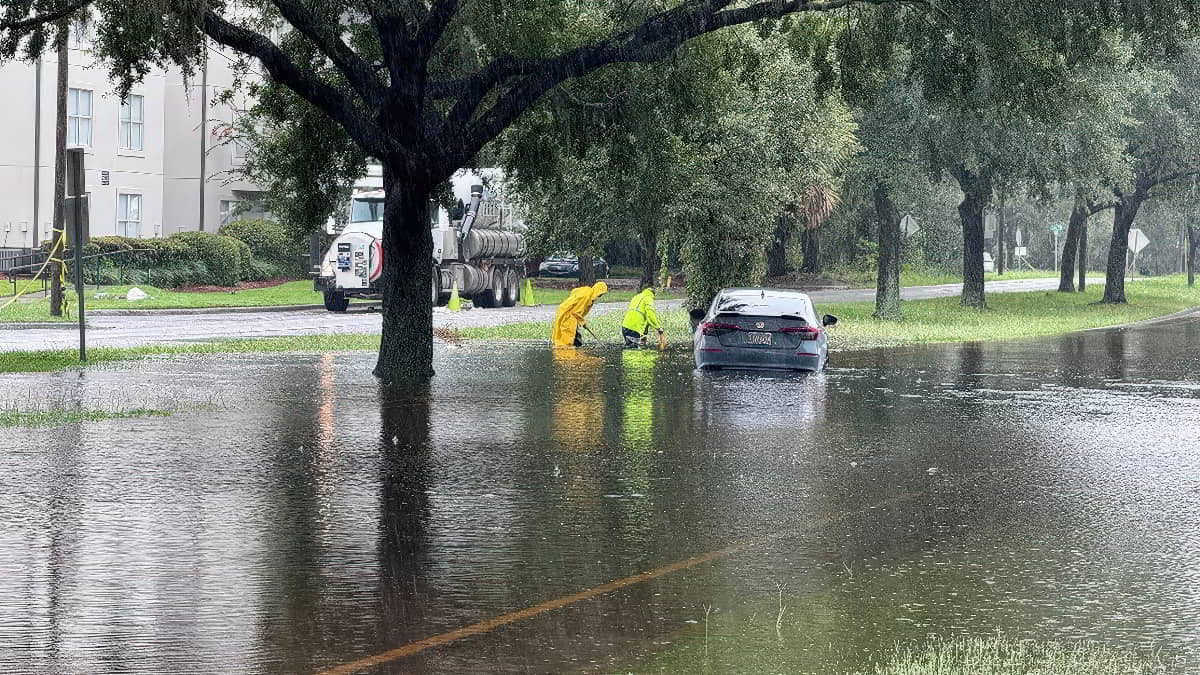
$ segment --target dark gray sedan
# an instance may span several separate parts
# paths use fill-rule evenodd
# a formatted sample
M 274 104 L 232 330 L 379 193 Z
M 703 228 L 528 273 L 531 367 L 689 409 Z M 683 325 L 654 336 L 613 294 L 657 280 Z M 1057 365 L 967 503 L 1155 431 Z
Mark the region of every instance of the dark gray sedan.
M 720 290 L 708 310 L 693 310 L 695 363 L 699 369 L 735 368 L 800 370 L 813 372 L 822 370 L 828 359 L 828 341 L 823 328 L 837 323 L 837 317 L 826 314 L 818 324 L 813 303 L 807 294 L 791 290 L 756 288 L 734 288 Z

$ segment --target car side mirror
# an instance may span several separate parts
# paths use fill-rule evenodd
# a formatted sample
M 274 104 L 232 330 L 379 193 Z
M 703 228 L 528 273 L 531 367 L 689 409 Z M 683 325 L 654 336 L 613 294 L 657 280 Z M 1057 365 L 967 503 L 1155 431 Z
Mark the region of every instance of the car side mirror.
M 698 326 L 703 320 L 706 314 L 706 310 L 700 308 L 696 308 L 689 311 L 689 317 L 692 330 L 694 332 Z
M 836 325 L 838 322 L 838 318 L 835 316 L 829 314 L 825 314 L 822 319 L 822 325 L 826 327 L 829 326 Z

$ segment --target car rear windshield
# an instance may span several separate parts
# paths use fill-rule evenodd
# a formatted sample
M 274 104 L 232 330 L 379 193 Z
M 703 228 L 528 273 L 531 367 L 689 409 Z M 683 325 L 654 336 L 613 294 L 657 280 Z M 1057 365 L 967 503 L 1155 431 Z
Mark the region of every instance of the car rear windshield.
M 789 316 L 806 320 L 811 316 L 811 311 L 808 301 L 804 298 L 791 295 L 750 293 L 745 294 L 727 295 L 721 298 L 716 310 L 716 314 L 737 314 L 774 317 Z

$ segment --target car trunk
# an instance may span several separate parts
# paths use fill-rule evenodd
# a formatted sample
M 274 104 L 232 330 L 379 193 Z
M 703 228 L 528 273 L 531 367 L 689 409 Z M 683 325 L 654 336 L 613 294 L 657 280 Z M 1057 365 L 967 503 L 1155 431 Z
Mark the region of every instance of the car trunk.
M 729 347 L 774 350 L 798 350 L 805 342 L 817 341 L 820 329 L 810 326 L 804 319 L 773 316 L 735 315 L 717 315 L 706 330 L 706 334 L 717 337 L 723 347 Z

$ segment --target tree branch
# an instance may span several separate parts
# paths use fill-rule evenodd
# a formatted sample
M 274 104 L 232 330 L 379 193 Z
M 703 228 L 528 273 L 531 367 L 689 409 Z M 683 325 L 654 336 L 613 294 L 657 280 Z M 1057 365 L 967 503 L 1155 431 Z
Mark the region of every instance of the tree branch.
M 376 77 L 371 67 L 337 35 L 325 27 L 324 22 L 305 7 L 294 0 L 271 0 L 286 21 L 294 28 L 310 40 L 322 53 L 326 55 L 343 74 L 356 92 L 369 106 L 376 107 L 382 104 L 384 93 L 383 85 Z
M 301 69 L 269 39 L 262 35 L 230 23 L 211 9 L 203 15 L 202 30 L 211 38 L 221 44 L 258 59 L 267 69 L 273 79 L 293 91 L 342 126 L 356 143 L 368 153 L 381 155 L 390 150 L 378 128 L 347 97 L 312 74 Z
M 417 30 L 416 42 L 421 52 L 423 62 L 425 57 L 430 54 L 458 10 L 460 0 L 434 0 L 428 13 Z
M 61 8 L 21 19 L 6 19 L 0 22 L 0 31 L 21 30 L 48 23 L 52 23 L 69 16 L 78 10 L 91 4 L 94 0 L 78 0 Z
M 458 99 L 441 130 L 446 144 L 461 143 L 461 152 L 469 156 L 510 124 L 545 92 L 564 81 L 585 75 L 604 66 L 617 63 L 644 63 L 660 60 L 689 39 L 726 27 L 792 13 L 830 11 L 861 2 L 872 4 L 899 4 L 912 0 L 770 0 L 735 9 L 725 9 L 733 0 L 691 0 L 653 16 L 637 27 L 614 35 L 598 43 L 582 46 L 553 57 L 539 59 L 499 58 L 482 71 L 453 82 L 429 83 L 429 95 L 435 99 L 458 95 Z M 475 111 L 488 94 L 514 77 L 520 78 L 507 87 L 490 109 L 476 116 Z

